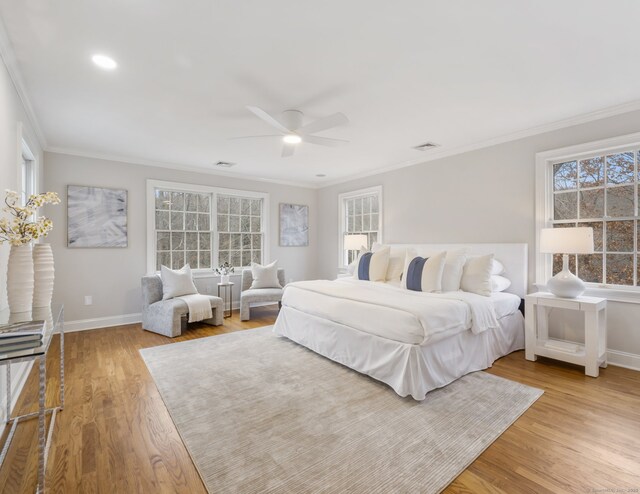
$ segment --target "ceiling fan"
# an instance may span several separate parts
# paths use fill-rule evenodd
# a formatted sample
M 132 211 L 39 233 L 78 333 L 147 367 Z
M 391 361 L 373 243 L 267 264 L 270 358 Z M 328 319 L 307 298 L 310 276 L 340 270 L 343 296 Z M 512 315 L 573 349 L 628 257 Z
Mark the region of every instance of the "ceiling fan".
M 347 144 L 349 141 L 312 135 L 317 132 L 323 131 L 334 127 L 348 123 L 348 119 L 343 113 L 337 113 L 324 117 L 303 125 L 304 114 L 300 111 L 296 110 L 287 110 L 282 113 L 281 121 L 279 121 L 269 114 L 260 108 L 255 106 L 247 106 L 246 108 L 259 118 L 270 125 L 280 133 L 278 134 L 237 137 L 232 139 L 269 138 L 278 137 L 283 140 L 282 157 L 288 157 L 294 154 L 296 145 L 301 143 L 301 142 L 333 147 Z

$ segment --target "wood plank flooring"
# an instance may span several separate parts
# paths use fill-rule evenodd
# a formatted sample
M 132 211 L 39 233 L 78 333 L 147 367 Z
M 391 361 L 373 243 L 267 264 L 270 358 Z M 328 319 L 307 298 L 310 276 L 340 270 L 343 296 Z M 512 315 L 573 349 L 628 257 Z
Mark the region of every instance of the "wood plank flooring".
M 205 489 L 138 351 L 143 348 L 272 324 L 277 314 L 276 306 L 253 309 L 251 322 L 240 322 L 237 312 L 222 327 L 194 326 L 179 338 L 171 339 L 142 330 L 138 324 L 66 334 L 66 392 L 65 409 L 57 418 L 47 473 L 47 492 L 63 493 L 204 493 Z M 608 489 L 640 489 L 640 373 L 610 366 L 596 379 L 585 377 L 581 368 L 545 359 L 535 363 L 526 361 L 523 352 L 517 352 L 499 360 L 489 372 L 519 382 L 544 389 L 546 393 L 448 487 L 446 493 L 585 493 Z M 35 492 L 37 459 L 35 435 L 36 420 L 21 424 L 0 474 L 0 493 Z M 56 400 L 58 345 L 56 340 L 48 362 L 50 392 L 47 401 L 52 405 Z M 37 392 L 36 373 L 34 368 L 14 413 L 25 412 Z

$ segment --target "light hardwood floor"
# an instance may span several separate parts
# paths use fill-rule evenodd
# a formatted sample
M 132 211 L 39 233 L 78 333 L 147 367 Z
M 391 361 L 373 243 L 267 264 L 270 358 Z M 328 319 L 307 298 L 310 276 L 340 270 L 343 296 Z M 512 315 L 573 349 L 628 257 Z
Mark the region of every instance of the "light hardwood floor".
M 157 493 L 204 493 L 205 489 L 137 350 L 143 348 L 272 324 L 278 310 L 274 307 L 253 309 L 251 322 L 241 323 L 236 312 L 222 327 L 199 326 L 189 329 L 182 337 L 171 339 L 142 330 L 138 324 L 69 334 L 65 338 L 67 395 L 65 409 L 58 417 L 47 472 L 47 491 L 63 493 Z M 530 409 L 457 478 L 445 493 L 585 493 L 605 489 L 640 489 L 640 373 L 610 366 L 596 379 L 585 377 L 581 368 L 544 359 L 534 363 L 524 360 L 524 352 L 517 352 L 497 361 L 490 373 L 543 389 L 545 393 Z M 20 426 L 0 476 L 0 493 L 34 492 L 36 464 L 35 420 Z M 26 403 L 36 403 L 36 375 L 33 370 L 15 412 L 24 412 Z M 57 373 L 58 345 L 56 341 L 48 363 L 51 394 L 47 400 L 53 404 Z

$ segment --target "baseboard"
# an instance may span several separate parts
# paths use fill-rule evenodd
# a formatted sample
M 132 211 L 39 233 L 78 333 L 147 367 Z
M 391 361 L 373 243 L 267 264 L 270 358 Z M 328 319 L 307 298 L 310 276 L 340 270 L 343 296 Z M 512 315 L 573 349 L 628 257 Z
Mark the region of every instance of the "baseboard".
M 633 370 L 640 371 L 640 355 L 620 351 L 612 350 L 607 350 L 607 356 L 608 364 Z
M 65 333 L 117 326 L 139 323 L 141 320 L 141 313 L 134 313 L 132 314 L 128 314 L 96 318 L 71 321 L 65 321 L 64 328 Z
M 70 321 L 65 321 L 64 326 L 65 333 L 104 328 L 139 323 L 141 322 L 141 314 L 139 313 L 121 315 Z M 277 303 L 271 302 L 267 303 L 260 303 L 252 304 L 252 307 L 257 307 L 273 305 Z M 233 304 L 233 310 L 239 310 L 239 303 L 237 302 Z

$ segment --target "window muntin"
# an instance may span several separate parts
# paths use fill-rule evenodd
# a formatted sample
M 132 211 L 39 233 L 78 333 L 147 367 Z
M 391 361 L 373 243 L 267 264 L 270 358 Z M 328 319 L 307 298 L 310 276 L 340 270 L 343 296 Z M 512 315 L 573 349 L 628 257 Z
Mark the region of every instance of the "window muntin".
M 178 191 L 155 189 L 156 270 L 160 270 L 161 264 L 177 270 L 188 263 L 192 269 L 204 269 L 211 268 L 211 256 L 212 252 L 211 239 L 212 233 L 211 226 L 211 195 Z
M 262 263 L 263 238 L 262 225 L 263 200 L 259 198 L 253 198 L 219 194 L 217 200 L 218 265 L 228 262 L 231 266 L 248 266 L 253 262 Z
M 157 271 L 162 264 L 177 270 L 187 263 L 194 269 L 208 269 L 226 262 L 237 268 L 250 265 L 252 261 L 262 263 L 264 254 L 265 230 L 264 214 L 266 201 L 264 193 L 247 193 L 243 196 L 242 191 L 226 192 L 209 187 L 193 186 L 193 190 L 188 190 L 189 187 L 175 184 L 181 188 L 155 185 L 150 190 L 153 194 L 153 250 L 149 249 L 149 255 L 155 255 L 153 265 Z
M 586 282 L 627 287 L 640 285 L 638 269 L 638 250 L 640 246 L 638 236 L 638 163 L 640 153 L 638 149 L 625 149 L 609 153 L 600 153 L 552 163 L 552 179 L 553 201 L 551 210 L 553 226 L 557 228 L 573 226 L 588 226 L 594 229 L 594 254 L 570 256 L 570 269 Z M 553 258 L 553 275 L 561 270 L 563 256 L 557 253 Z

